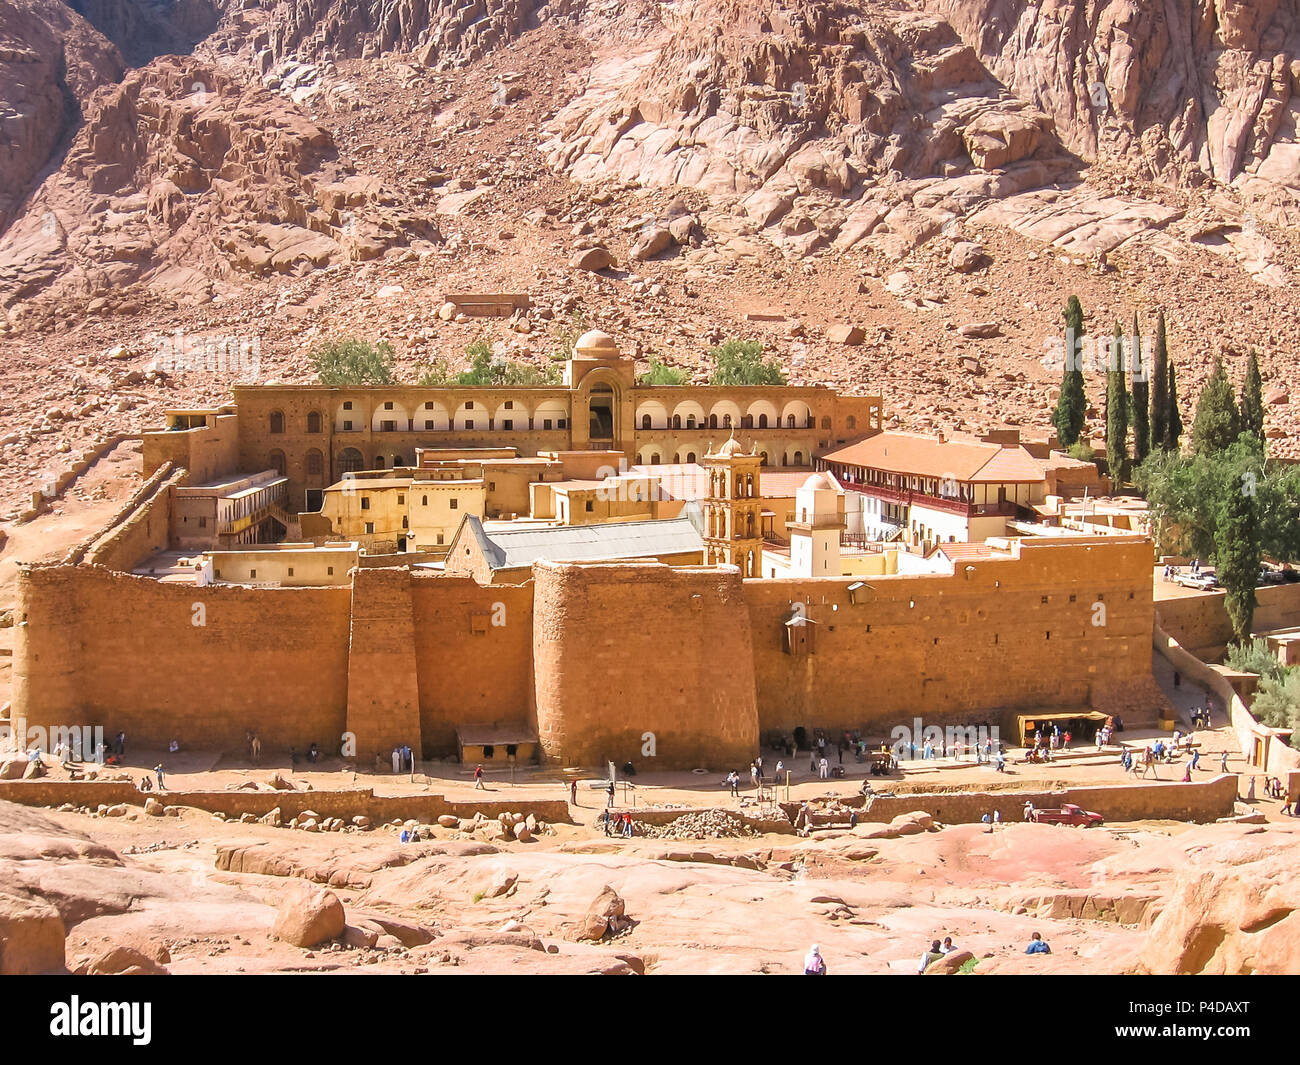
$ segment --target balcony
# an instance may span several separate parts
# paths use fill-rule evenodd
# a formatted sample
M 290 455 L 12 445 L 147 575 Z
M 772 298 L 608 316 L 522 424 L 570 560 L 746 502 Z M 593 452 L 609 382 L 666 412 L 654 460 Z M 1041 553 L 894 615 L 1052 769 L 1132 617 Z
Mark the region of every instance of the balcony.
M 974 504 L 963 500 L 933 495 L 913 490 L 893 488 L 881 485 L 841 483 L 847 491 L 853 491 L 891 504 L 905 506 L 919 505 L 927 508 L 968 518 L 1001 516 L 1014 517 L 1018 511 L 1017 503 L 1010 500 L 980 504 Z

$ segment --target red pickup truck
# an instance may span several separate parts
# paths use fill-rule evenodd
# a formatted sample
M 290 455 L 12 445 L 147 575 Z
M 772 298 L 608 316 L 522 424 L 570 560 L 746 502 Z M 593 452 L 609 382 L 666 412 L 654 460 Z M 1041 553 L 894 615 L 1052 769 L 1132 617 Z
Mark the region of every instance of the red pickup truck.
M 1033 809 L 1031 820 L 1036 823 L 1067 825 L 1090 827 L 1102 824 L 1103 820 L 1102 816 L 1094 812 L 1086 811 L 1076 805 L 1066 804 L 1058 809 Z

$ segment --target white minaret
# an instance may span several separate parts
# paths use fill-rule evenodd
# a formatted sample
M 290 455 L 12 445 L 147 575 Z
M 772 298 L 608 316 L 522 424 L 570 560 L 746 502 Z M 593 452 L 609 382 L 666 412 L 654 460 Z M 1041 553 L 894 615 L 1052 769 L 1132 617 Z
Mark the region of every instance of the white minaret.
M 788 525 L 791 538 L 791 571 L 794 576 L 841 576 L 841 534 L 846 528 L 844 491 L 829 473 L 821 472 L 809 476 L 796 493 L 795 520 Z

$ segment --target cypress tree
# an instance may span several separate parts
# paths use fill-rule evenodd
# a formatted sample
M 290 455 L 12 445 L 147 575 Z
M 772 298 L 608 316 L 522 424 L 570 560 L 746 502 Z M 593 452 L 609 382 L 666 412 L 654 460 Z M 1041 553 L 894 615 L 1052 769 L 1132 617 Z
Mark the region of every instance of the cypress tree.
M 1180 446 L 1180 439 L 1183 433 L 1183 424 L 1178 402 L 1175 367 L 1171 361 L 1168 365 L 1168 375 L 1166 392 L 1167 396 L 1167 403 L 1166 412 L 1167 420 L 1164 440 L 1161 446 L 1166 450 L 1177 452 Z
M 1263 440 L 1264 416 L 1262 390 L 1262 379 L 1259 368 L 1257 353 L 1252 349 L 1245 378 L 1243 382 L 1240 406 L 1240 427 L 1242 431 L 1253 433 L 1262 443 Z
M 1124 476 L 1127 461 L 1128 405 L 1129 400 L 1125 380 L 1123 347 L 1124 341 L 1121 324 L 1116 320 L 1107 373 L 1106 438 L 1107 457 L 1112 484 L 1118 486 Z
M 1085 418 L 1086 406 L 1081 358 L 1078 342 L 1084 334 L 1083 312 L 1077 296 L 1071 295 L 1064 312 L 1066 325 L 1065 344 L 1065 362 L 1060 392 L 1052 418 L 1061 447 L 1068 448 L 1077 442 L 1081 434 Z
M 1232 479 L 1224 487 L 1224 497 L 1220 505 L 1215 533 L 1216 575 L 1225 592 L 1225 608 L 1238 641 L 1245 641 L 1251 634 L 1254 611 L 1257 605 L 1255 590 L 1259 575 L 1262 555 L 1259 515 L 1255 495 L 1249 484 Z
M 1224 450 L 1237 440 L 1240 430 L 1240 419 L 1231 384 L 1220 357 L 1216 357 L 1214 367 L 1198 400 L 1192 432 L 1192 449 L 1195 454 L 1205 455 Z
M 1149 425 L 1150 431 L 1150 449 L 1164 448 L 1168 450 L 1170 405 L 1168 390 L 1171 373 L 1168 362 L 1165 319 L 1163 309 L 1158 315 L 1151 370 L 1150 411 Z
M 1145 357 L 1142 350 L 1138 317 L 1135 311 L 1132 344 L 1129 361 L 1132 380 L 1132 407 L 1135 454 L 1136 460 L 1139 464 L 1145 460 L 1151 449 L 1151 436 L 1149 404 L 1150 400 L 1150 367 L 1145 364 Z

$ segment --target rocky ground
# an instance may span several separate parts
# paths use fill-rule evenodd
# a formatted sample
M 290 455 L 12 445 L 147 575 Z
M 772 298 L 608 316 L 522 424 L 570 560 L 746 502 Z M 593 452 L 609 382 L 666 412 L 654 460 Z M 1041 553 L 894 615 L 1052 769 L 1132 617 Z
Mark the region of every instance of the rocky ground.
M 193 368 L 149 374 L 163 335 L 227 339 L 259 355 L 246 376 L 259 380 L 310 380 L 309 351 L 323 339 L 352 334 L 391 341 L 406 379 L 437 357 L 459 363 L 467 343 L 485 333 L 501 353 L 541 364 L 586 325 L 603 327 L 643 361 L 654 355 L 705 378 L 709 344 L 733 335 L 761 339 L 797 380 L 884 394 L 889 425 L 956 430 L 1014 426 L 1044 436 L 1059 371 L 1041 363 L 1068 294 L 1078 293 L 1097 333 L 1165 308 L 1187 414 L 1217 352 L 1236 370 L 1252 347 L 1262 355 L 1275 450 L 1291 454 L 1299 427 L 1288 391 L 1297 306 L 1295 91 L 1300 53 L 1296 4 L 1218 5 L 1198 22 L 1190 0 L 1145 23 L 1117 0 L 1090 0 L 1087 19 L 1058 3 L 1044 14 L 1013 0 L 966 6 L 939 0 L 821 6 L 794 0 L 699 0 L 684 7 L 515 0 L 464 6 L 399 0 L 372 9 L 342 0 L 299 0 L 279 7 L 194 0 L 163 17 L 132 0 L 97 5 L 94 25 L 63 5 L 23 2 L 0 13 L 0 92 L 23 135 L 0 152 L 1 185 L 25 191 L 0 211 L 0 367 L 9 393 L 0 416 L 4 514 L 23 508 L 42 475 L 105 434 L 157 425 L 164 407 L 222 400 L 235 374 Z M 534 307 L 511 321 L 438 316 L 448 291 L 525 291 Z M 66 68 L 42 61 L 44 40 L 62 36 Z M 1088 375 L 1098 431 L 1102 378 Z
M 280 972 L 383 971 L 413 973 L 780 973 L 797 971 L 808 945 L 818 943 L 832 973 L 912 974 L 929 940 L 950 934 L 974 973 L 1278 973 L 1288 971 L 1298 901 L 1288 859 L 1298 831 L 1290 824 L 1200 826 L 1138 824 L 1084 831 L 1011 823 L 990 834 L 980 825 L 938 826 L 919 815 L 901 837 L 870 839 L 864 828 L 821 841 L 774 835 L 665 844 L 651 839 L 606 840 L 581 827 L 559 825 L 525 843 L 484 840 L 454 827 L 425 826 L 421 843 L 398 843 L 396 825 L 322 835 L 229 821 L 189 809 L 174 817 L 95 817 L 0 804 L 0 972 L 24 972 L 65 966 L 73 971 Z M 1054 953 L 1043 958 L 1022 953 L 1034 930 L 1048 939 Z

